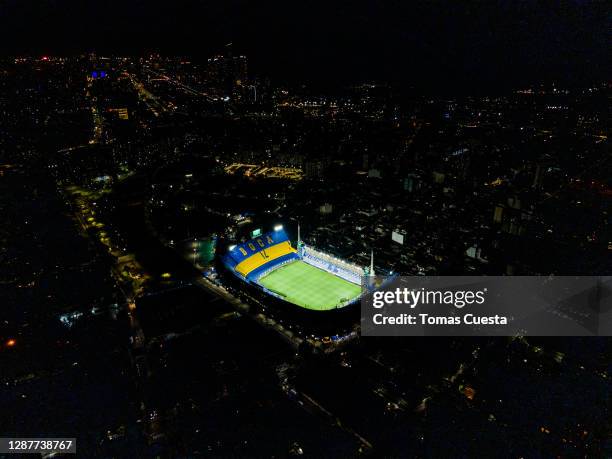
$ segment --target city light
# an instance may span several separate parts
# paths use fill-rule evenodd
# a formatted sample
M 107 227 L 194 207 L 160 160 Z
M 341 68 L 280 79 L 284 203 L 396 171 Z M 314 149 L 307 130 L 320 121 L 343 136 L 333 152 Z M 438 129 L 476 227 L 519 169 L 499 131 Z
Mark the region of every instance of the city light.
M 101 15 L 84 8 L 55 12 L 52 1 L 35 15 L 17 7 L 0 29 L 7 35 L 5 56 L 0 58 L 0 208 L 5 209 L 0 247 L 5 270 L 0 365 L 7 438 L 2 449 L 53 456 L 92 449 L 101 457 L 164 455 L 235 457 L 312 456 L 452 456 L 608 457 L 612 450 L 609 398 L 612 328 L 590 304 L 606 296 L 605 274 L 612 252 L 612 170 L 608 146 L 610 86 L 605 48 L 607 11 L 596 2 L 522 2 L 518 10 L 449 1 L 337 5 L 332 2 L 233 9 L 224 15 L 223 2 L 188 2 L 187 6 L 110 4 Z M 71 438 L 71 451 L 61 447 L 59 433 Z M 135 28 L 125 18 L 138 18 L 144 8 L 146 17 Z M 72 43 L 66 56 L 54 53 Z M 547 315 L 524 315 L 534 308 Z

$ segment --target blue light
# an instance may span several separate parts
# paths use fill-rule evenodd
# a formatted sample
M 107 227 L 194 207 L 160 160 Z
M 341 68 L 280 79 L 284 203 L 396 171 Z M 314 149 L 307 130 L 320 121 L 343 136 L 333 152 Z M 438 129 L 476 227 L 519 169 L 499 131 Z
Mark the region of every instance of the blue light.
M 101 73 L 100 71 L 100 75 L 102 78 L 106 77 L 106 73 L 107 72 L 103 71 Z
M 97 71 L 93 71 L 92 73 L 92 77 L 95 79 L 96 78 L 98 78 L 98 73 Z

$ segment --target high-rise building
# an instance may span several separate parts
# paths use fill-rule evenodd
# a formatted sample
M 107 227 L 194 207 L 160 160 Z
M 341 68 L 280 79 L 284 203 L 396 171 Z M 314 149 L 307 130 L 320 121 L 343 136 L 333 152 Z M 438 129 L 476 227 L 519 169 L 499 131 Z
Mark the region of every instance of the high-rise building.
M 228 95 L 236 93 L 242 86 L 246 87 L 248 82 L 248 64 L 247 57 L 243 55 L 233 56 L 232 43 L 226 45 L 224 54 L 215 56 L 208 60 L 208 71 L 209 77 L 213 85 Z

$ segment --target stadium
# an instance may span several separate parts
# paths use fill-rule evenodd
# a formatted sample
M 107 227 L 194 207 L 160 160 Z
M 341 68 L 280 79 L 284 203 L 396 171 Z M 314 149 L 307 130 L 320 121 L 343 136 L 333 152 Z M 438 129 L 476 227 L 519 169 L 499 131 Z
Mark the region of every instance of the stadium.
M 349 306 L 358 302 L 362 293 L 361 278 L 370 271 L 336 258 L 305 245 L 300 238 L 298 229 L 297 248 L 292 247 L 289 237 L 282 226 L 278 225 L 270 232 L 255 237 L 241 244 L 230 246 L 226 254 L 222 256 L 222 261 L 226 268 L 239 279 L 255 287 L 267 295 L 274 297 L 308 311 L 319 312 L 345 309 Z

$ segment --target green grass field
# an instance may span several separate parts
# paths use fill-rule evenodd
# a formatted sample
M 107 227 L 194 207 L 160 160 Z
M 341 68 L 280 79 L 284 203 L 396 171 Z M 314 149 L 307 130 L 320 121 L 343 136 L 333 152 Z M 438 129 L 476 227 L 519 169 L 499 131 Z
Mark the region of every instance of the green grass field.
M 285 300 L 305 308 L 315 310 L 327 310 L 335 308 L 337 304 L 357 297 L 361 291 L 361 287 L 301 261 L 295 261 L 273 271 L 259 280 L 259 284 L 272 291 L 281 294 Z

